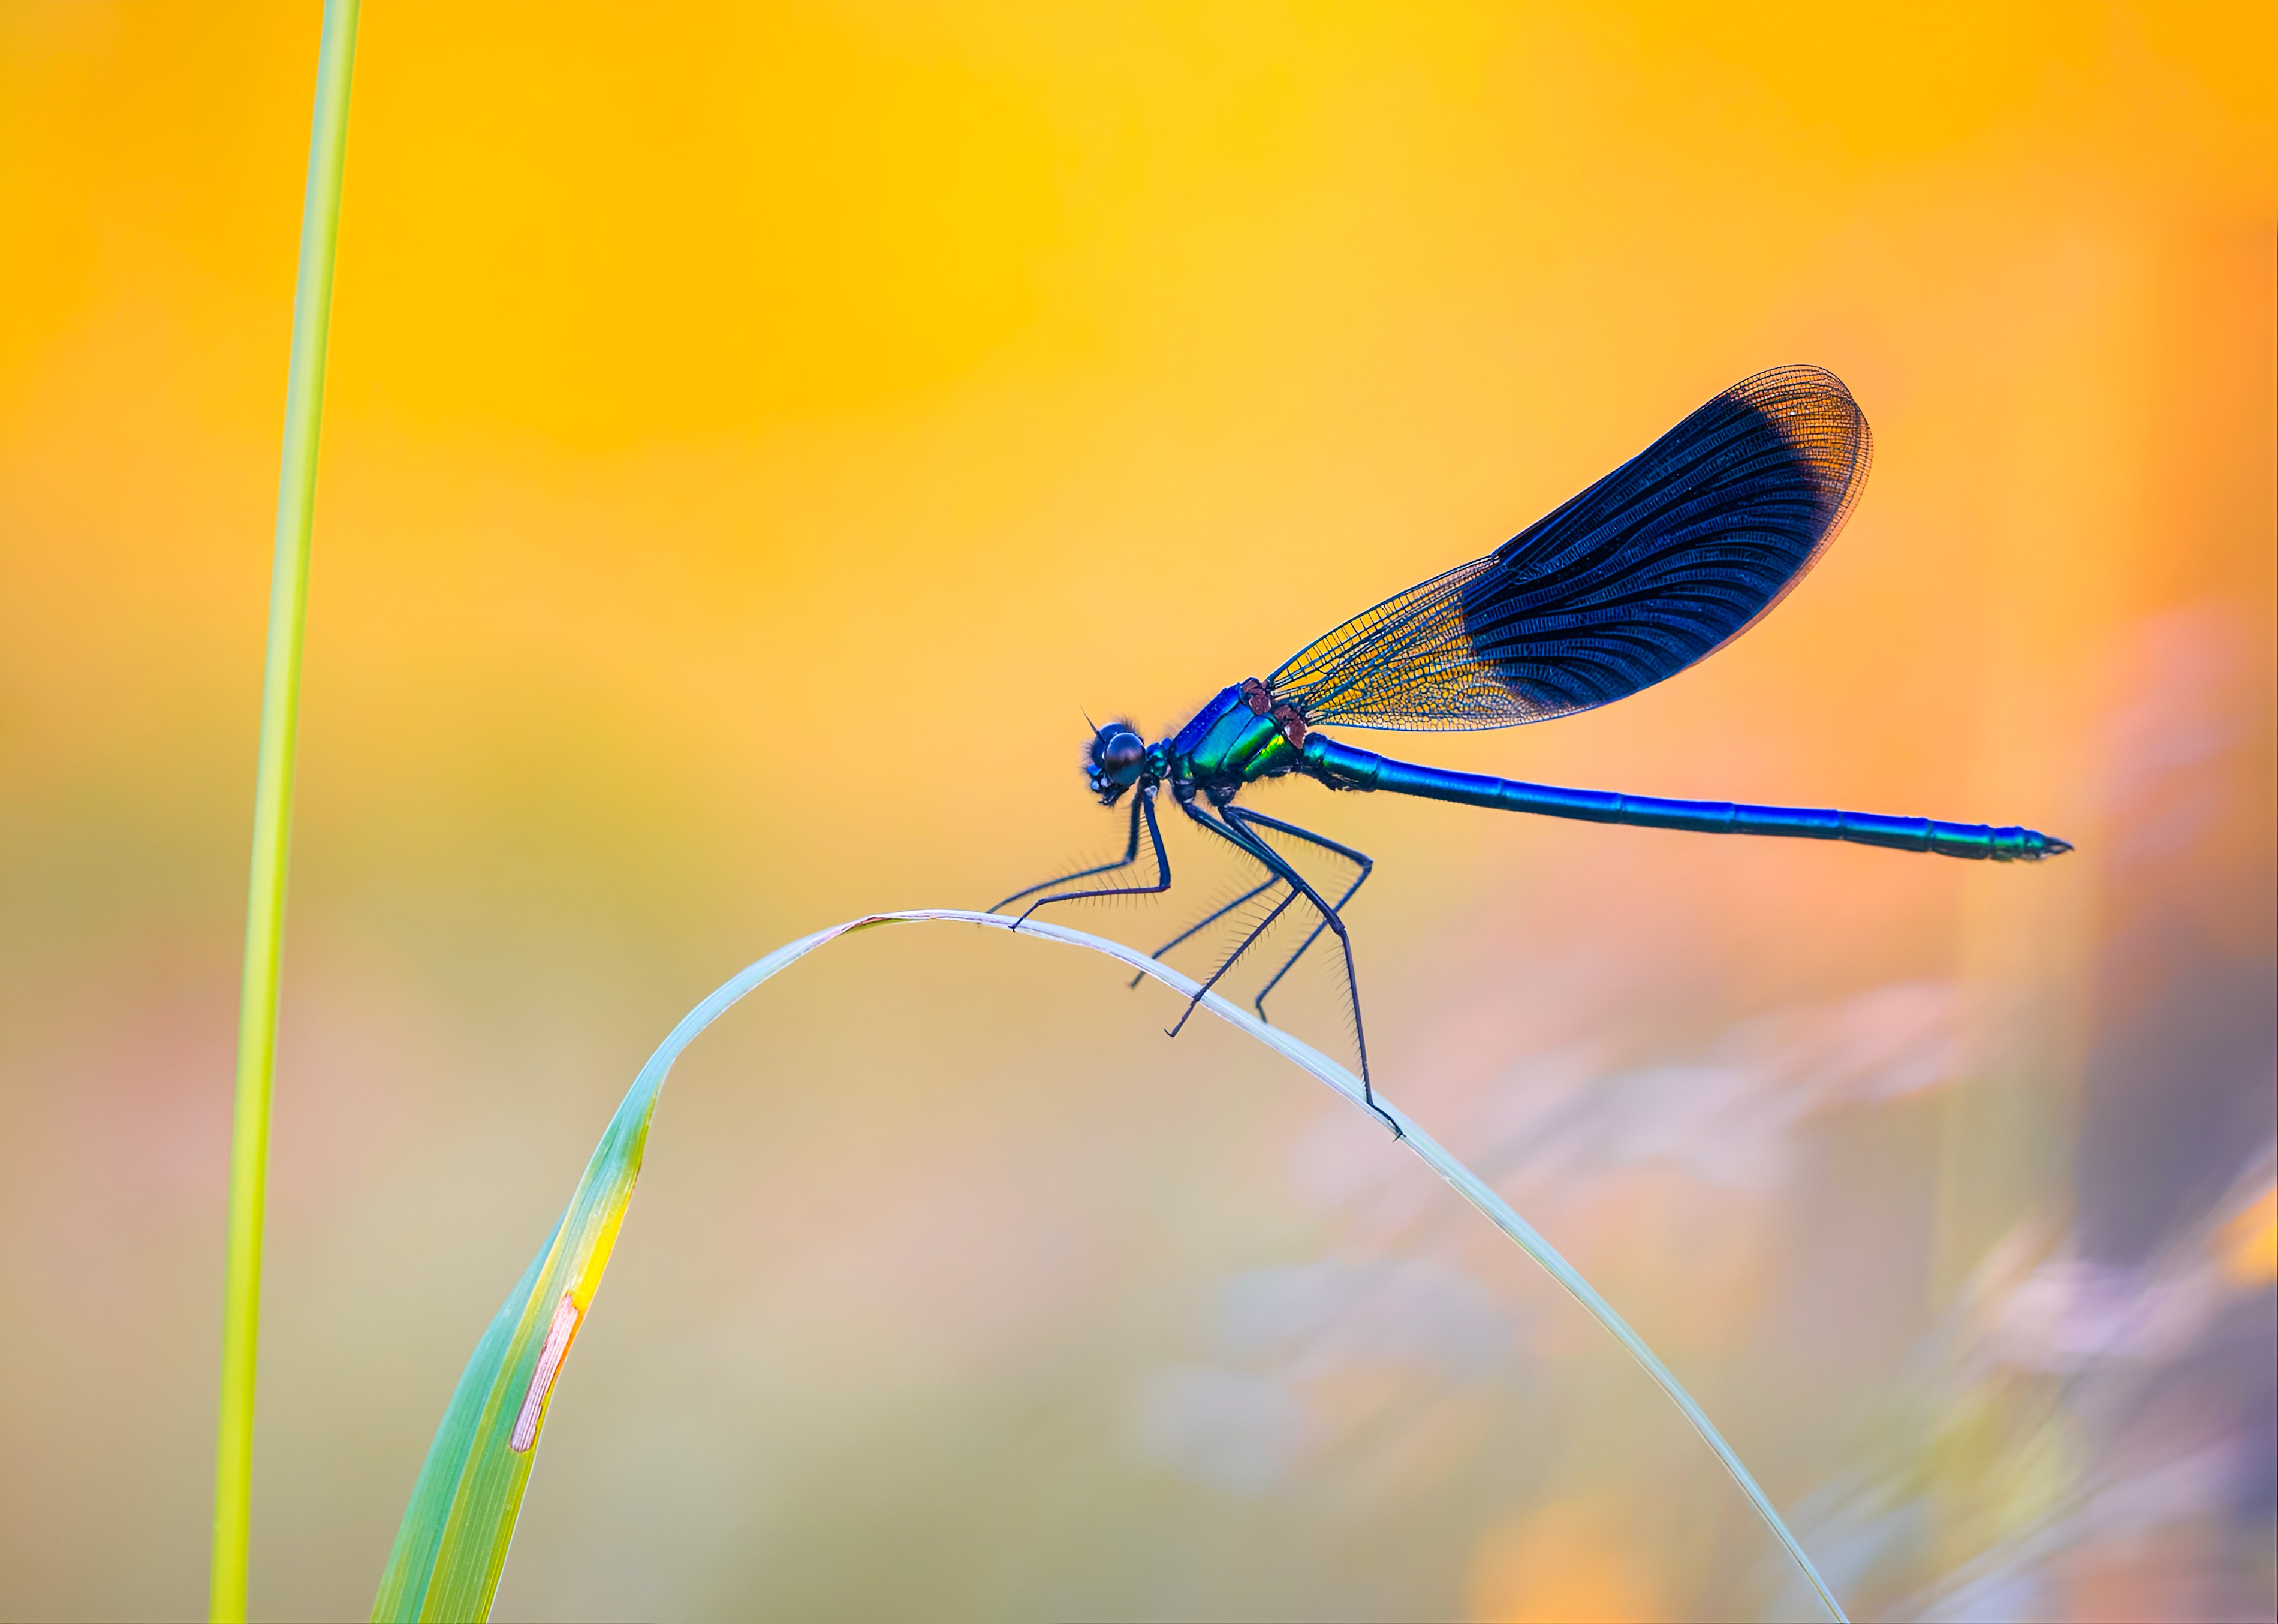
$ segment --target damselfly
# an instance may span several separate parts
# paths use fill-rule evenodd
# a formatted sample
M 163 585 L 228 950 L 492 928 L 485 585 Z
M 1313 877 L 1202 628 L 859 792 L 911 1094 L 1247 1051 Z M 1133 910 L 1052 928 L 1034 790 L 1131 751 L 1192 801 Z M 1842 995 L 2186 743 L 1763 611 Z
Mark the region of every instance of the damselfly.
M 1128 720 L 1097 727 L 1085 755 L 1090 787 L 1108 806 L 1132 793 L 1128 840 L 1121 859 L 1023 889 L 995 906 L 1036 896 L 1021 917 L 1051 903 L 1167 891 L 1172 879 L 1154 803 L 1166 786 L 1183 816 L 1264 871 L 1264 880 L 1157 950 L 1166 951 L 1254 900 L 1265 910 L 1205 984 L 1206 992 L 1292 908 L 1313 927 L 1256 996 L 1257 1009 L 1325 931 L 1341 946 L 1365 1092 L 1374 1107 L 1350 937 L 1341 914 L 1373 868 L 1367 855 L 1318 834 L 1234 803 L 1248 784 L 1298 773 L 1335 790 L 1382 791 L 1514 811 L 1666 829 L 1840 840 L 1968 859 L 2037 862 L 2072 847 L 2037 831 L 1849 812 L 1681 801 L 1548 786 L 1398 762 L 1333 740 L 1317 729 L 1476 730 L 1533 723 L 1604 705 L 1677 674 L 1739 635 L 1789 592 L 1834 538 L 1858 497 L 1870 463 L 1871 439 L 1865 418 L 1840 380 L 1821 368 L 1795 366 L 1759 373 L 1716 396 L 1637 456 L 1494 550 L 1384 601 L 1311 644 L 1269 676 L 1228 686 L 1170 739 L 1150 745 Z M 1321 849 L 1354 865 L 1356 875 L 1333 900 L 1266 842 L 1263 831 Z M 1128 868 L 1139 860 L 1143 827 L 1154 861 L 1154 883 L 1056 889 Z

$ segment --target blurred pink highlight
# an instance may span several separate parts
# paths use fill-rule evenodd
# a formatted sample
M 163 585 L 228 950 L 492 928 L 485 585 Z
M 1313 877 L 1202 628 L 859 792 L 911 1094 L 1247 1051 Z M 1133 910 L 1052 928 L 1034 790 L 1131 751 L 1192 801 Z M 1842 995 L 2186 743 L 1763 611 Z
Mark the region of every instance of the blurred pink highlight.
M 557 1306 L 510 1440 L 510 1449 L 516 1452 L 527 1452 L 534 1444 L 543 1405 L 576 1330 L 580 1313 L 570 1294 L 565 1292 Z

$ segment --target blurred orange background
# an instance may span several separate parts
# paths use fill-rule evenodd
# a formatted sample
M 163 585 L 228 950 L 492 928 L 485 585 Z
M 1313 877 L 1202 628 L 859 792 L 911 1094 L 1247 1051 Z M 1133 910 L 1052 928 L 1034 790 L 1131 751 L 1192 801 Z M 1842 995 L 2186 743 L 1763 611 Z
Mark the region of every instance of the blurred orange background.
M 1295 786 L 1254 798 L 1380 859 L 1353 914 L 1378 1081 L 1564 1246 L 1693 1387 L 1863 1616 L 2231 1617 L 2272 1606 L 2273 726 L 2278 40 L 2267 6 L 446 6 L 374 3 L 355 68 L 317 514 L 271 1191 L 252 1597 L 262 1617 L 362 1615 L 450 1383 L 651 1045 L 729 972 L 795 934 L 873 908 L 985 904 L 1120 838 L 1080 785 L 1082 715 L 1133 714 L 1152 736 L 1370 602 L 1494 546 L 1744 374 L 1801 360 L 1841 374 L 1875 425 L 1875 472 L 1846 534 L 1777 614 L 1701 668 L 1615 708 L 1528 732 L 1359 739 L 1408 757 L 1561 784 L 2032 824 L 2080 846 L 2037 870 L 1559 823 Z M 499 1605 L 501 1616 L 1810 1617 L 1775 1548 L 1681 1421 L 1584 1316 L 1378 1130 L 1213 1023 L 1161 1038 L 1174 1006 L 1087 956 L 940 927 L 861 936 L 769 986 L 697 1046 L 669 1090 L 615 1271 L 562 1388 Z M 233 1022 L 267 569 L 318 7 L 0 4 L 0 1613 L 23 1617 L 184 1616 L 203 1601 Z M 1174 900 L 1066 918 L 1151 948 L 1229 878 L 1173 831 Z M 1289 1018 L 1334 1050 L 1335 1010 L 1317 986 Z

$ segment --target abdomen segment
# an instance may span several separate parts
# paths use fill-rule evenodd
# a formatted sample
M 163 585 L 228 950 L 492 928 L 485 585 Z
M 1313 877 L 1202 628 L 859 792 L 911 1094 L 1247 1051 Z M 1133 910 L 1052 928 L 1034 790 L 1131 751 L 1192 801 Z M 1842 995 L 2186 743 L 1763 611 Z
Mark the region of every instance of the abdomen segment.
M 1838 840 L 1973 860 L 2037 861 L 2072 850 L 2069 843 L 2032 830 L 1845 811 L 1686 801 L 1545 785 L 1418 765 L 1351 748 L 1316 733 L 1307 739 L 1302 756 L 1306 769 L 1334 787 L 1389 792 L 1464 804 L 1601 823 L 1706 832 Z

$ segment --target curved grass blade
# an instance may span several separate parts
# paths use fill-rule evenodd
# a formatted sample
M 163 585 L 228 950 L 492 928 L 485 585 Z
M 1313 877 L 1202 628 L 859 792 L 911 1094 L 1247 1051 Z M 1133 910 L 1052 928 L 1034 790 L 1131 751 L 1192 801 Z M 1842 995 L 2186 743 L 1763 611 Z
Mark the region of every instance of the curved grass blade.
M 648 1060 L 601 1138 L 567 1210 L 479 1342 L 455 1391 L 415 1487 L 374 1604 L 375 1621 L 485 1619 L 499 1582 L 554 1386 L 598 1287 L 634 1189 L 657 1096 L 679 1053 L 735 1002 L 791 964 L 840 935 L 889 923 L 941 921 L 1011 930 L 1012 918 L 958 909 L 926 909 L 869 915 L 799 938 L 738 973 L 684 1017 Z M 1593 1314 L 1663 1390 L 1727 1469 L 1838 1624 L 1846 1615 L 1767 1496 L 1693 1399 L 1635 1332 L 1541 1235 L 1379 1092 L 1375 1102 L 1402 1127 L 1402 1143 L 1528 1253 Z M 1212 993 L 1203 1000 L 1212 1014 L 1274 1050 L 1365 1111 L 1360 1081 L 1333 1060 Z M 1031 919 L 1018 934 L 1101 952 L 1191 998 L 1195 982 L 1135 949 L 1082 932 Z

